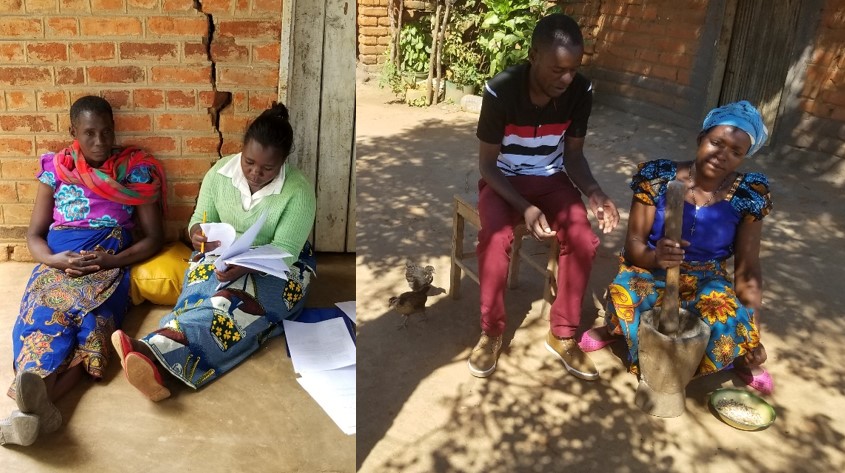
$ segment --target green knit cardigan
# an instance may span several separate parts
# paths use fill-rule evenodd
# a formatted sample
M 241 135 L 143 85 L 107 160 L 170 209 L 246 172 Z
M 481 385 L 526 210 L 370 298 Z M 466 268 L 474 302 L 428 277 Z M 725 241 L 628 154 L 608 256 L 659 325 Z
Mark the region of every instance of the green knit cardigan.
M 219 169 L 238 155 L 231 155 L 219 160 L 204 177 L 195 210 L 190 220 L 189 229 L 202 222 L 205 211 L 208 222 L 223 222 L 231 224 L 239 236 L 258 220 L 263 212 L 267 211 L 267 218 L 254 242 L 256 246 L 271 244 L 291 254 L 284 262 L 289 266 L 296 261 L 314 225 L 316 209 L 316 198 L 313 188 L 301 171 L 287 162 L 284 185 L 280 193 L 264 197 L 258 204 L 248 211 L 243 210 L 240 191 L 232 184 L 232 179 L 218 173 Z

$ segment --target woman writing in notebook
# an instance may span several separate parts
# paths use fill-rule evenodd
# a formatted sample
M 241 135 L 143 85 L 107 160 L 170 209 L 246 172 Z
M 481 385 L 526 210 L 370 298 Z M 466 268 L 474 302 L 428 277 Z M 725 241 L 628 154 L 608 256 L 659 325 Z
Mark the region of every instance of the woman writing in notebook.
M 245 134 L 242 152 L 222 159 L 213 166 L 203 179 L 196 207 L 189 224 L 189 233 L 194 249 L 199 252 L 187 271 L 180 296 L 172 312 L 160 320 L 159 329 L 138 340 L 131 339 L 121 330 L 111 337 L 129 382 L 151 400 L 158 401 L 171 395 L 157 367 L 195 389 L 219 377 L 253 353 L 268 339 L 282 333 L 282 320 L 297 317 L 303 308 L 308 286 L 315 267 L 314 257 L 307 239 L 314 223 L 316 204 L 313 188 L 304 175 L 287 161 L 292 145 L 293 133 L 285 106 L 277 103 L 253 121 Z M 215 267 L 216 256 L 209 254 L 219 246 L 219 241 L 208 241 L 201 227 L 202 221 L 227 223 L 233 226 L 239 237 L 262 217 L 266 216 L 252 245 L 271 245 L 291 255 L 283 258 L 288 266 L 287 280 L 234 264 L 228 264 L 223 271 Z

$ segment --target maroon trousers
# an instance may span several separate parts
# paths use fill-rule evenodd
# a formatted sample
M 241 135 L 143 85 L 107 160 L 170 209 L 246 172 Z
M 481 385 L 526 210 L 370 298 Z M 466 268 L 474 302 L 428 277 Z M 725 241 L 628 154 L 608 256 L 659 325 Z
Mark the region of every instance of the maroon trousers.
M 507 178 L 516 191 L 542 211 L 559 241 L 560 247 L 556 298 L 550 309 L 550 327 L 553 334 L 559 337 L 573 337 L 580 322 L 582 301 L 589 279 L 599 241 L 592 229 L 580 193 L 571 182 L 566 174 L 562 172 L 551 176 L 512 176 Z M 523 222 L 523 217 L 481 179 L 479 183 L 479 197 L 478 206 L 481 223 L 478 245 L 482 331 L 492 336 L 500 335 L 505 331 L 506 317 L 504 302 L 511 245 L 513 240 L 513 227 Z

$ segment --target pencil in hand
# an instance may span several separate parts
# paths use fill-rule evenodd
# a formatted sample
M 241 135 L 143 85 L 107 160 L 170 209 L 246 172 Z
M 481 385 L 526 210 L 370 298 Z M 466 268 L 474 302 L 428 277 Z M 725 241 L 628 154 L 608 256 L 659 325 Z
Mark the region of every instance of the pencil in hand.
M 202 224 L 206 223 L 207 219 L 207 213 L 205 210 L 203 213 L 203 217 Z M 201 242 L 201 246 L 200 253 L 204 254 L 205 241 Z M 203 231 L 201 227 L 201 236 L 205 237 L 204 231 Z

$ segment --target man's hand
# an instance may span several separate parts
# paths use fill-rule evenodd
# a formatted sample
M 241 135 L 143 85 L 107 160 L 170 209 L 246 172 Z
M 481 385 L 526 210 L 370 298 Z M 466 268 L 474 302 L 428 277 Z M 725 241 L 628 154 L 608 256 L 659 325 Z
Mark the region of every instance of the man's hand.
M 598 221 L 599 228 L 605 235 L 613 230 L 618 224 L 620 217 L 617 208 L 610 198 L 601 190 L 597 190 L 589 195 L 588 200 L 590 209 Z
M 526 227 L 535 239 L 539 240 L 555 236 L 556 232 L 552 230 L 547 222 L 546 218 L 542 212 L 538 207 L 532 205 L 527 208 L 523 214 Z
M 248 273 L 254 272 L 252 269 L 236 265 L 229 265 L 225 271 L 222 271 L 215 269 L 215 274 L 217 278 L 220 282 L 228 282 L 236 280 Z

